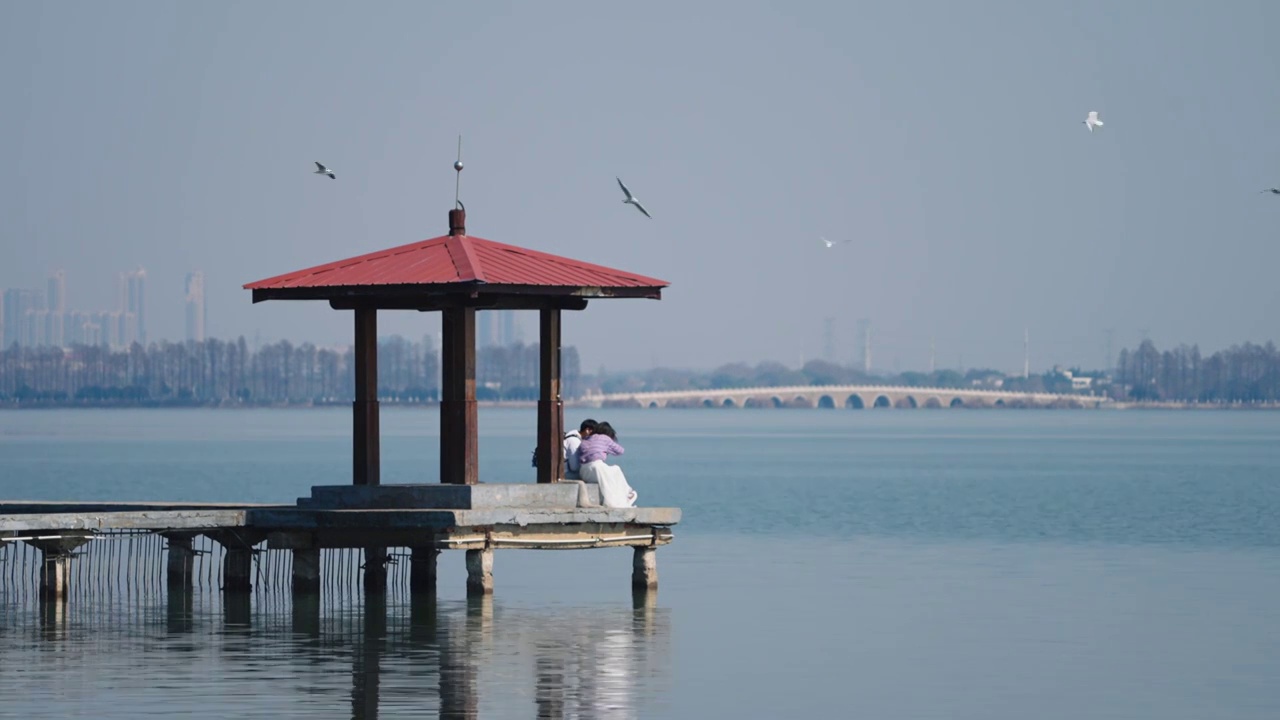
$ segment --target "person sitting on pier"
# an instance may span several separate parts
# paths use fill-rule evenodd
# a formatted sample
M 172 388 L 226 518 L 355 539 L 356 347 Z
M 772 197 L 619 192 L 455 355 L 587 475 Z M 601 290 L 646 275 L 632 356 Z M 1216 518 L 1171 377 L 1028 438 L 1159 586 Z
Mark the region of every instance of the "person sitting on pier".
M 578 430 L 566 433 L 563 444 L 565 467 L 565 480 L 581 480 L 580 469 L 580 462 L 578 456 L 578 449 L 582 440 L 591 436 L 596 429 L 597 425 L 596 421 L 592 419 L 587 419 L 582 421 Z
M 606 463 L 605 458 L 609 455 L 619 456 L 625 453 L 624 449 L 616 440 L 616 433 L 608 422 L 600 422 L 590 436 L 583 439 L 578 449 L 581 476 L 584 481 L 597 483 L 600 490 L 601 504 L 607 507 L 634 507 L 638 496 L 634 489 L 628 484 L 620 467 Z

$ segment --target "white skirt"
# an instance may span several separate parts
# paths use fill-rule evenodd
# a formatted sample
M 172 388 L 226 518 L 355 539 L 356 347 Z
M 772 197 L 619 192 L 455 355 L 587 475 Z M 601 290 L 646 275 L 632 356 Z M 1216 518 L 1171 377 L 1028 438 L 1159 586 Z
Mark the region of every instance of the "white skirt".
M 627 482 L 624 474 L 620 467 L 607 464 L 602 459 L 582 464 L 580 472 L 583 480 L 587 482 L 594 482 L 599 484 L 601 504 L 606 507 L 632 507 L 636 505 L 637 494 Z

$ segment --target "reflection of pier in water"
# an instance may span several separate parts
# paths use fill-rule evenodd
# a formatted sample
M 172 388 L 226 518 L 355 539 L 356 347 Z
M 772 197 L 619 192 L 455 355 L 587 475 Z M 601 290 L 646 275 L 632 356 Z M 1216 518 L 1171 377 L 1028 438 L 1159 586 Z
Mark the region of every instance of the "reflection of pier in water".
M 397 592 L 384 597 L 328 592 L 316 595 L 294 595 L 284 589 L 243 594 L 212 592 L 161 592 L 146 601 L 124 595 L 109 602 L 71 604 L 30 601 L 0 603 L 0 653 L 6 656 L 9 669 L 59 665 L 72 657 L 89 672 L 116 673 L 115 667 L 186 668 L 165 684 L 178 702 L 188 702 L 181 678 L 188 673 L 195 683 L 216 683 L 220 694 L 227 678 L 266 674 L 260 685 L 236 692 L 256 709 L 265 697 L 326 716 L 341 706 L 357 719 L 406 714 L 475 719 L 531 703 L 537 718 L 638 717 L 665 694 L 670 682 L 670 615 L 657 605 L 656 592 L 636 591 L 631 607 L 612 605 L 542 607 L 497 602 L 489 595 L 449 601 Z M 238 714 L 235 697 L 226 699 L 228 715 Z M 7 671 L 0 667 L 0 687 L 13 682 L 3 680 Z

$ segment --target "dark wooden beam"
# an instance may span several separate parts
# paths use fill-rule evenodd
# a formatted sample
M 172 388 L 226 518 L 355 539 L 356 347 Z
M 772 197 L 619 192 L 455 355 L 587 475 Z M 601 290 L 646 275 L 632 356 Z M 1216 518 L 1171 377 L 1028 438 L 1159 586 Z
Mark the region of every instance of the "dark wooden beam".
M 587 307 L 588 299 L 579 297 L 483 295 L 476 296 L 458 295 L 459 296 L 395 297 L 375 300 L 356 298 L 338 298 L 329 300 L 330 307 L 336 310 L 350 310 L 360 307 L 375 307 L 379 309 L 412 310 L 423 312 L 443 311 L 447 309 L 468 307 L 480 310 L 539 310 L 552 308 L 579 312 Z
M 563 404 L 561 397 L 561 315 L 558 309 L 545 309 L 540 312 L 540 392 L 537 413 L 537 454 L 538 458 L 537 483 L 555 483 L 564 480 L 563 446 L 564 431 Z
M 471 485 L 478 483 L 478 421 L 476 399 L 475 364 L 475 308 L 450 308 L 442 312 L 442 381 L 440 409 L 440 479 L 442 483 Z
M 270 300 L 366 300 L 378 307 L 395 299 L 411 298 L 417 300 L 433 297 L 444 297 L 473 294 L 480 295 L 603 298 L 638 298 L 661 299 L 661 286 L 621 287 L 552 286 L 532 285 L 503 285 L 470 282 L 434 285 L 411 284 L 405 285 L 340 286 L 284 288 L 263 288 L 251 290 L 254 303 Z
M 376 310 L 367 308 L 355 309 L 355 340 L 354 351 L 355 399 L 353 405 L 353 485 L 380 485 L 380 446 L 377 365 L 377 333 Z

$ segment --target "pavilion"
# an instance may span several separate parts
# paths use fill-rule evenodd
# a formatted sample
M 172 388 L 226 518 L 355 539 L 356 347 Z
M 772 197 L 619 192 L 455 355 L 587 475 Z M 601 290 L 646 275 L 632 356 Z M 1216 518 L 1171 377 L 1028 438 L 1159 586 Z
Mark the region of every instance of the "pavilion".
M 564 425 L 561 392 L 561 311 L 583 311 L 591 299 L 624 298 L 660 299 L 666 281 L 467 235 L 464 208 L 449 211 L 449 234 L 288 273 L 247 284 L 254 303 L 270 300 L 326 300 L 334 310 L 351 310 L 354 316 L 353 485 L 380 485 L 379 414 L 377 371 L 377 314 L 379 310 L 441 311 L 442 315 L 442 383 L 440 399 L 440 484 L 474 485 L 479 482 L 477 424 L 475 315 L 478 310 L 538 310 L 540 321 L 540 388 L 537 415 L 537 483 L 557 483 L 563 479 L 562 444 Z

